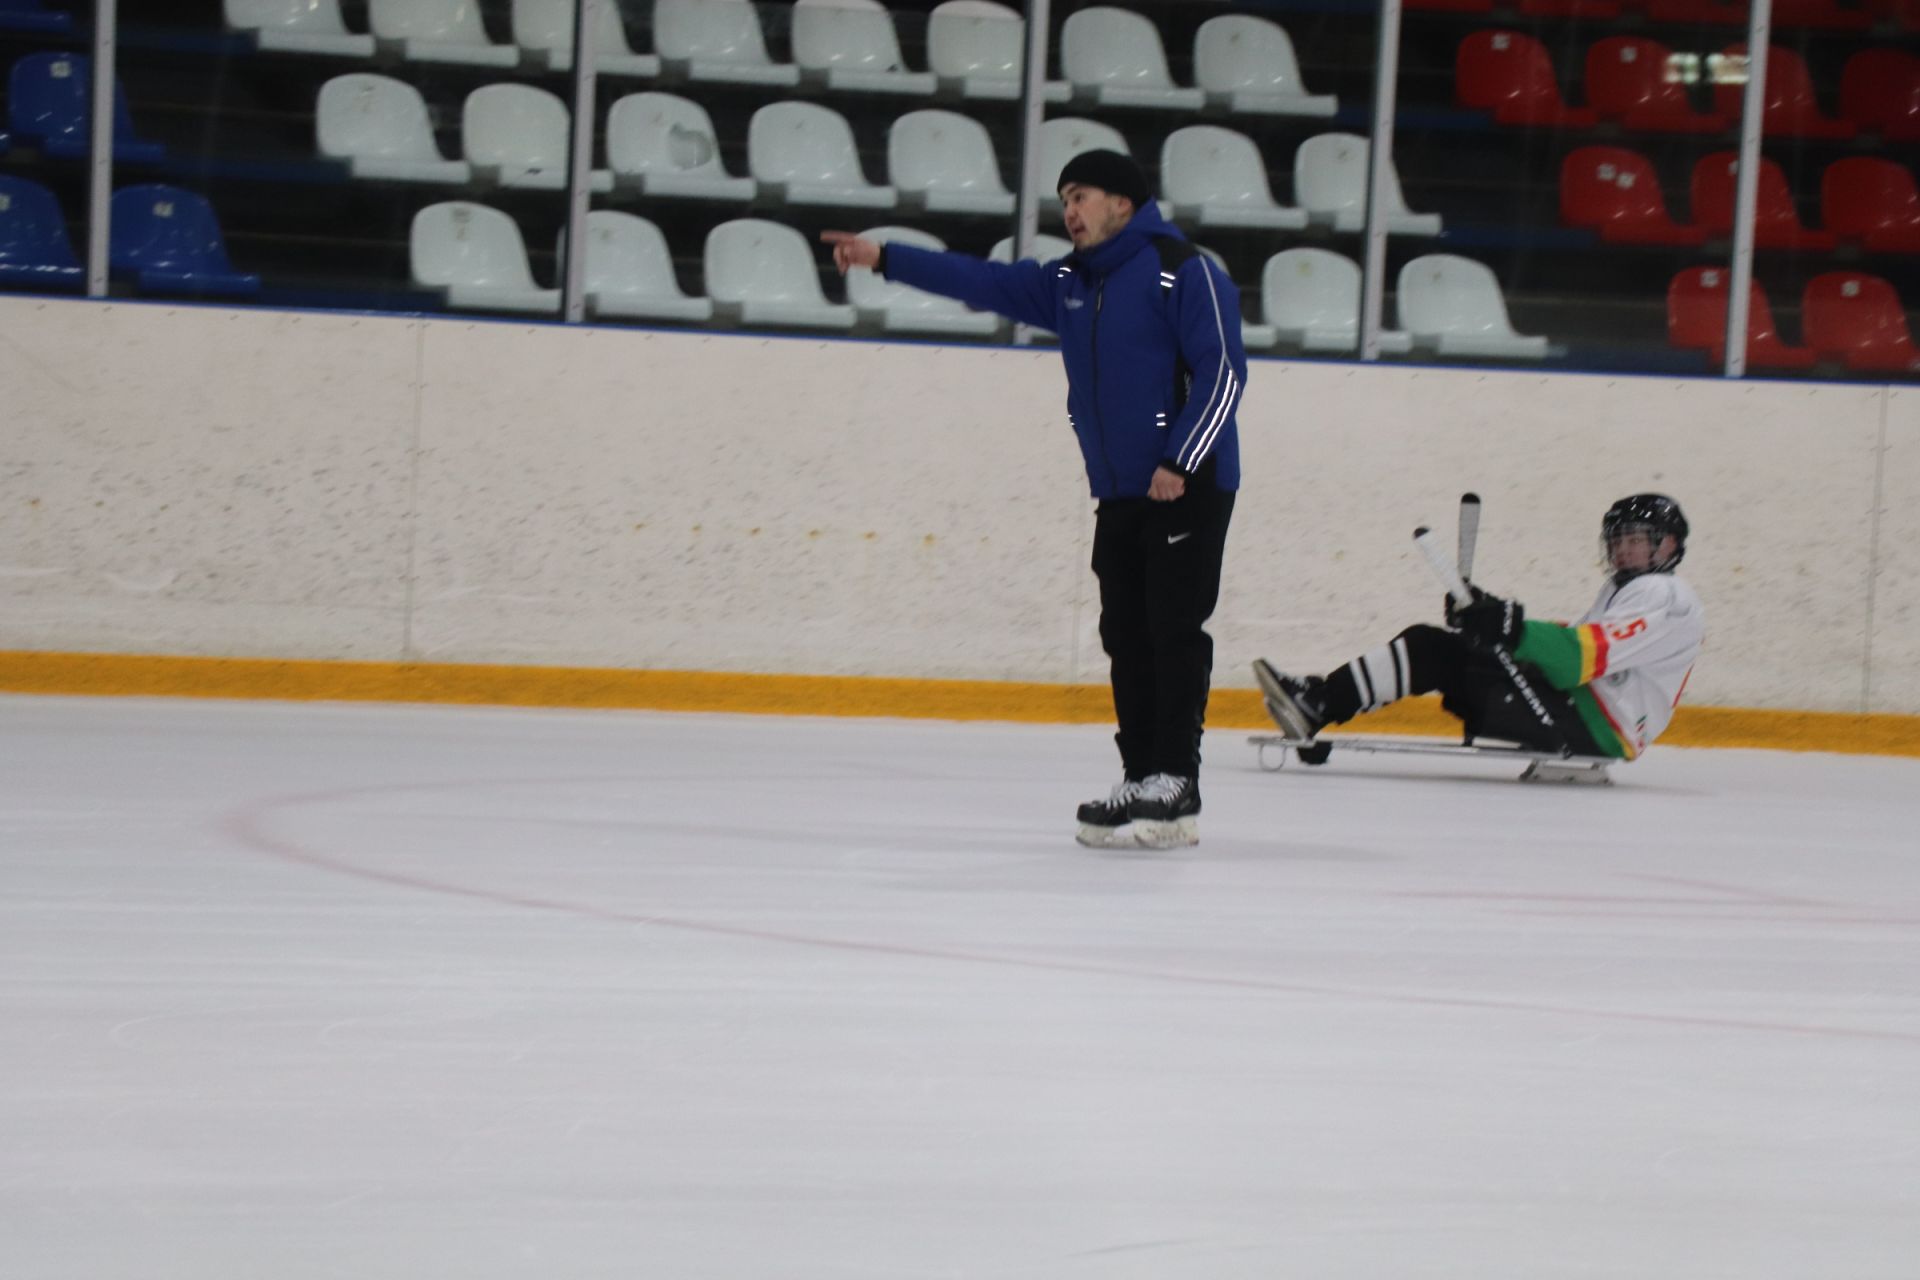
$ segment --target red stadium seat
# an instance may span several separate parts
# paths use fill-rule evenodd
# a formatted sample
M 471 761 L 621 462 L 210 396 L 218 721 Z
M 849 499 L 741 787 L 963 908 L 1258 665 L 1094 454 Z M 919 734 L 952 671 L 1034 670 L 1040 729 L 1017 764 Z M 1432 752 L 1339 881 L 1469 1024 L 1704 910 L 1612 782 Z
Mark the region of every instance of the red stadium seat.
M 1836 0 L 1773 0 L 1771 22 L 1774 27 L 1864 31 L 1875 22 L 1875 14 L 1862 4 L 1847 8 Z M 1747 25 L 1750 7 L 1742 0 L 1649 0 L 1646 6 L 1649 20 L 1659 23 Z
M 1775 161 L 1761 157 L 1756 186 L 1755 247 L 1826 251 L 1836 248 L 1837 238 L 1831 230 L 1813 230 L 1802 225 L 1785 173 Z M 1712 235 L 1732 235 L 1734 222 L 1738 153 L 1730 150 L 1711 153 L 1697 161 L 1692 171 L 1690 201 L 1694 222 Z
M 1820 29 L 1862 31 L 1871 26 L 1875 18 L 1871 10 L 1860 4 L 1855 7 L 1844 7 L 1836 0 L 1773 0 L 1770 23 L 1777 28 L 1816 28 Z
M 1879 17 L 1907 31 L 1920 31 L 1920 0 L 1872 0 L 1871 7 Z
M 1822 220 L 1829 229 L 1841 237 L 1859 241 L 1871 252 L 1920 253 L 1920 198 L 1912 174 L 1897 162 L 1875 157 L 1851 157 L 1829 165 L 1822 178 Z
M 1705 350 L 1716 367 L 1724 362 L 1729 291 L 1731 272 L 1724 268 L 1696 267 L 1677 274 L 1670 283 L 1667 302 L 1667 320 L 1670 343 L 1680 348 Z M 1757 282 L 1750 283 L 1746 357 L 1752 367 L 1791 370 L 1811 369 L 1819 357 L 1812 349 L 1787 346 L 1778 336 L 1767 297 Z
M 1655 40 L 1624 36 L 1601 39 L 1588 49 L 1585 64 L 1586 100 L 1602 118 L 1614 120 L 1630 131 L 1681 133 L 1722 133 L 1731 127 L 1733 120 L 1725 115 L 1696 113 L 1683 85 L 1667 78 L 1671 49 Z
M 1648 19 L 1656 23 L 1696 25 L 1708 24 L 1747 25 L 1749 18 L 1747 6 L 1742 2 L 1726 3 L 1721 0 L 1649 0 L 1646 6 Z
M 1891 47 L 1861 50 L 1850 57 L 1842 70 L 1840 93 L 1840 114 L 1864 130 L 1879 132 L 1887 141 L 1920 141 L 1920 57 Z
M 1578 148 L 1566 157 L 1561 169 L 1560 202 L 1562 220 L 1569 226 L 1595 228 L 1606 243 L 1687 246 L 1702 245 L 1708 236 L 1703 228 L 1675 223 L 1668 213 L 1656 172 L 1646 158 L 1633 151 L 1608 145 Z
M 1849 370 L 1871 372 L 1920 372 L 1920 348 L 1915 347 L 1899 296 L 1885 279 L 1857 271 L 1838 271 L 1817 276 L 1807 283 L 1802 300 L 1802 321 L 1807 343 L 1820 354 L 1840 357 Z
M 1764 134 L 1840 140 L 1853 137 L 1857 130 L 1850 121 L 1828 118 L 1821 114 L 1806 65 L 1797 52 L 1778 46 L 1771 46 L 1766 54 L 1766 101 L 1763 122 Z M 1716 85 L 1714 92 L 1716 109 L 1737 118 L 1741 111 L 1745 83 Z M 1746 56 L 1745 43 L 1729 46 L 1724 52 L 1731 56 Z
M 1518 11 L 1524 15 L 1534 17 L 1577 17 L 1593 19 L 1609 19 L 1619 17 L 1621 13 L 1621 5 L 1618 0 L 1519 0 Z
M 1543 45 L 1536 39 L 1515 31 L 1493 30 L 1474 33 L 1461 42 L 1456 55 L 1456 98 L 1463 106 L 1491 111 L 1496 123 L 1532 127 L 1589 127 L 1597 122 L 1597 115 L 1589 109 L 1569 107 L 1561 97 L 1554 69 Z

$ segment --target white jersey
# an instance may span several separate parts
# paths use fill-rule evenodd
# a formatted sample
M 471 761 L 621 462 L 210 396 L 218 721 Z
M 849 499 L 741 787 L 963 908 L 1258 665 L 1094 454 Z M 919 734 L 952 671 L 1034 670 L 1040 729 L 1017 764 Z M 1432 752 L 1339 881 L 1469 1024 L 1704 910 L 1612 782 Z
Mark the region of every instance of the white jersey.
M 1607 721 L 1617 735 L 1628 759 L 1638 755 L 1667 728 L 1701 648 L 1704 636 L 1704 609 L 1695 592 L 1684 580 L 1671 573 L 1645 573 L 1616 588 L 1610 578 L 1578 626 L 1582 666 L 1580 683 L 1588 685 Z

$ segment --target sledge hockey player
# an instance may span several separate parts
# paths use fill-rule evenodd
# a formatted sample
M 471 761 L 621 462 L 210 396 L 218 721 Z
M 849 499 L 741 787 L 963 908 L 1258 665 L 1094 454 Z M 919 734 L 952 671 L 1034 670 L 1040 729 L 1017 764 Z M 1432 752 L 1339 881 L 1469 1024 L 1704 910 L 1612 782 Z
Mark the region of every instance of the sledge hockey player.
M 1637 494 L 1617 501 L 1603 516 L 1600 543 L 1611 573 L 1589 612 L 1573 626 L 1527 618 L 1521 604 L 1472 588 L 1472 601 L 1462 608 L 1449 601 L 1448 629 L 1418 624 L 1326 675 L 1297 678 L 1279 672 L 1262 658 L 1252 664 L 1270 715 L 1291 741 L 1310 743 L 1321 730 L 1409 696 L 1440 691 L 1444 709 L 1463 720 L 1469 737 L 1486 737 L 1571 755 L 1632 760 L 1665 730 L 1702 645 L 1704 611 L 1693 589 L 1673 571 L 1685 555 L 1689 526 L 1677 503 L 1661 494 Z M 1512 654 L 1551 716 L 1551 727 L 1532 709 L 1493 651 L 1495 645 Z

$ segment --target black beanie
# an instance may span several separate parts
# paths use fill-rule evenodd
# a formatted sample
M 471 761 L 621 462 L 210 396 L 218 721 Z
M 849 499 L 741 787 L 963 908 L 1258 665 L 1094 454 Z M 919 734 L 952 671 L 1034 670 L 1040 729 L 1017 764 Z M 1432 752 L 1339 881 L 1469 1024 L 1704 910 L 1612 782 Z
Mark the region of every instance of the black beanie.
M 1151 188 L 1143 171 L 1130 156 L 1111 150 L 1091 150 L 1075 156 L 1062 169 L 1056 187 L 1056 192 L 1071 183 L 1094 187 L 1111 194 L 1129 198 L 1138 210 L 1152 199 Z

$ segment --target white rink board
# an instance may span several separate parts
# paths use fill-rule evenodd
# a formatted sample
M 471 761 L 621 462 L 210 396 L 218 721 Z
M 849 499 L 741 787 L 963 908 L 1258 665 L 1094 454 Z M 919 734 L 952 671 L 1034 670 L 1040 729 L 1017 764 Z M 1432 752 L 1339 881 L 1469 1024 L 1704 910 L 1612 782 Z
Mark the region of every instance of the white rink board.
M 1089 560 L 1092 520 L 1056 352 L 0 299 L 0 375 L 9 415 L 0 468 L 0 648 L 725 670 L 1098 683 L 1104 678 Z M 1920 714 L 1920 566 L 1915 563 L 1920 418 L 1912 389 L 1390 368 L 1256 360 L 1241 418 L 1246 471 L 1215 625 L 1217 681 L 1244 687 L 1251 658 L 1323 668 L 1434 612 L 1434 592 L 1406 540 L 1416 522 L 1450 528 L 1457 493 L 1475 488 L 1487 499 L 1479 578 L 1549 617 L 1578 613 L 1593 596 L 1597 515 L 1621 493 L 1657 487 L 1679 496 L 1700 532 L 1687 566 L 1710 611 L 1709 646 L 1688 693 L 1696 704 Z

